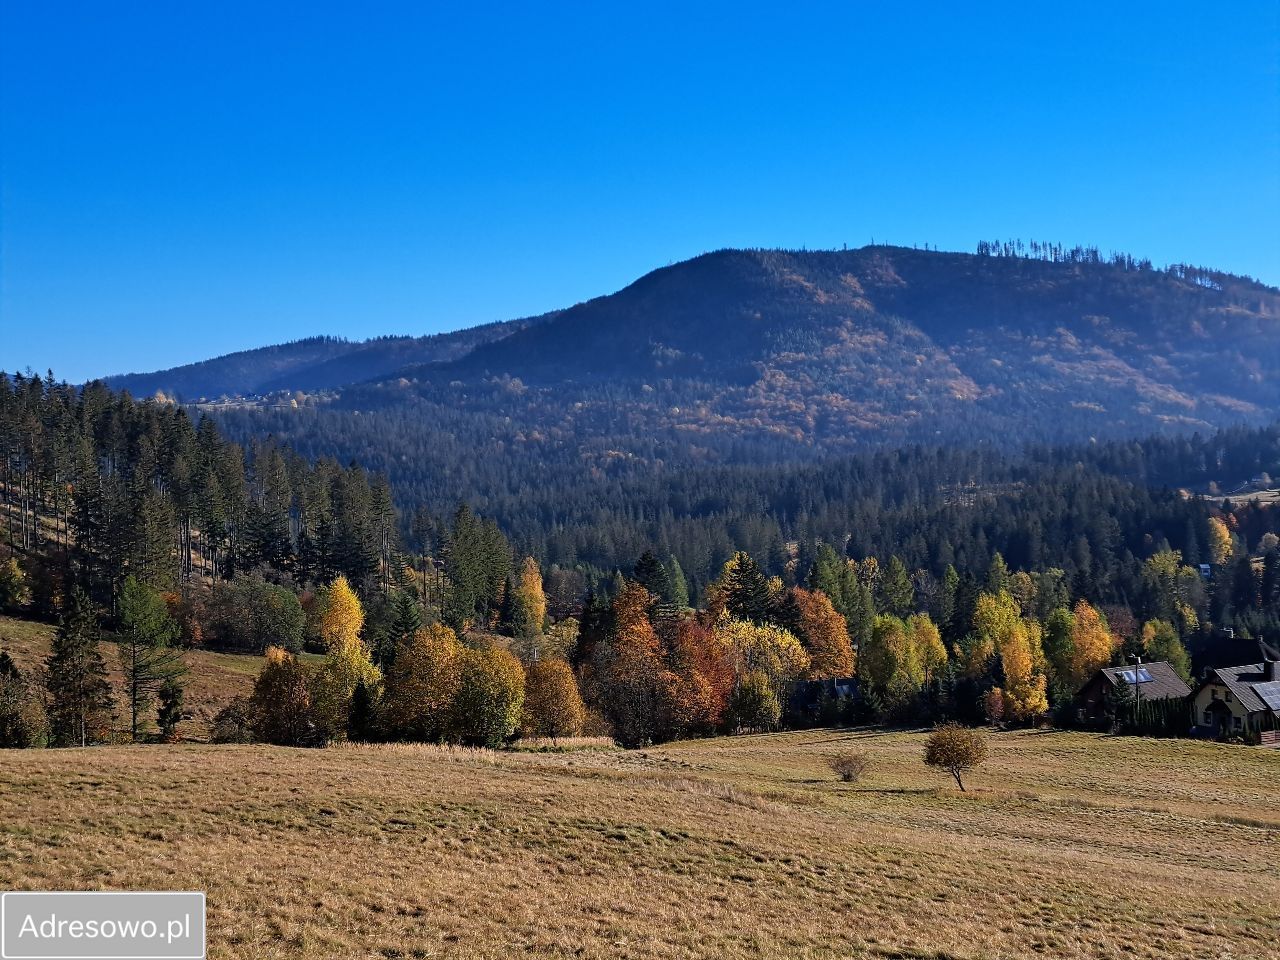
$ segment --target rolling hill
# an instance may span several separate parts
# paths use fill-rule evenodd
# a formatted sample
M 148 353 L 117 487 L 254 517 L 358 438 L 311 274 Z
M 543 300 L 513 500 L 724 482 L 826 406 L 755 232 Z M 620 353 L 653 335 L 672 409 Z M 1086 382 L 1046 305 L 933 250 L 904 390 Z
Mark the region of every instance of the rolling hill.
M 422 338 L 387 338 L 355 343 L 317 339 L 242 353 L 160 373 L 111 378 L 109 383 L 143 394 L 159 389 L 187 398 L 340 388 L 337 408 L 368 410 L 416 402 L 514 419 L 527 431 L 631 441 L 636 436 L 697 437 L 715 447 L 732 436 L 750 445 L 763 438 L 838 450 L 862 443 L 955 436 L 1062 440 L 1268 420 L 1280 407 L 1280 291 L 1229 274 L 1185 268 L 1164 271 L 1080 256 L 1059 262 L 1018 256 L 984 256 L 882 247 L 843 252 L 720 251 L 652 272 L 619 292 L 540 317 Z
M 323 390 L 301 407 L 248 400 L 213 411 L 227 435 L 240 441 L 272 434 L 305 456 L 354 461 L 387 475 L 402 507 L 447 512 L 461 499 L 507 523 L 539 529 L 553 546 L 566 529 L 605 527 L 601 504 L 628 502 L 642 486 L 669 488 L 674 470 L 688 478 L 687 493 L 635 511 L 646 523 L 663 510 L 712 514 L 728 508 L 708 486 L 714 468 L 782 464 L 828 464 L 855 451 L 911 445 L 1015 448 L 1212 430 L 1226 425 L 1271 423 L 1280 413 L 1280 292 L 1243 277 L 1183 266 L 1159 271 L 1124 257 L 1105 262 L 1090 251 L 1052 251 L 1050 258 L 959 254 L 879 246 L 840 252 L 723 250 L 654 271 L 622 290 L 545 316 L 425 339 L 288 345 L 281 361 L 268 349 L 135 380 L 137 392 L 169 387 L 182 396 L 251 395 L 255 389 Z M 789 517 L 811 509 L 804 498 L 780 509 Z M 582 544 L 568 554 L 595 553 Z
M 288 343 L 244 351 L 157 372 L 114 375 L 103 379 L 115 389 L 127 390 L 136 396 L 148 396 L 160 392 L 189 403 L 226 397 L 256 397 L 279 391 L 317 391 L 337 388 L 356 381 L 377 378 L 408 365 L 457 359 L 480 345 L 505 336 L 528 325 L 533 320 L 513 320 L 424 337 L 389 336 L 354 342 L 332 337 L 314 337 Z

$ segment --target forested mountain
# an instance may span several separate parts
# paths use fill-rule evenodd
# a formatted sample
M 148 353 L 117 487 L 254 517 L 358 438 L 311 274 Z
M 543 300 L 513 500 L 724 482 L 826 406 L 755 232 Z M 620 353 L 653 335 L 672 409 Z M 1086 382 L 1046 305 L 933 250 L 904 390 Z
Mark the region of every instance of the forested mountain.
M 523 328 L 534 320 L 515 320 L 490 324 L 449 333 L 421 337 L 389 336 L 354 342 L 332 337 L 315 337 L 284 344 L 237 352 L 209 360 L 147 374 L 128 374 L 106 377 L 106 384 L 144 398 L 159 393 L 188 403 L 225 397 L 259 397 L 281 391 L 305 391 L 330 390 L 349 383 L 376 378 L 409 365 L 453 360 L 480 345 Z
M 984 243 L 976 255 L 879 246 L 841 252 L 723 250 L 655 271 L 616 293 L 545 316 L 424 338 L 385 338 L 356 344 L 322 338 L 246 352 L 157 374 L 110 378 L 109 384 L 144 396 L 160 388 L 183 399 L 345 387 L 335 405 L 351 411 L 417 404 L 428 421 L 441 406 L 475 417 L 471 432 L 489 432 L 485 418 L 496 414 L 516 444 L 538 444 L 537 435 L 589 446 L 591 439 L 633 453 L 652 439 L 685 448 L 704 447 L 721 457 L 756 459 L 888 442 L 950 440 L 1057 441 L 1265 421 L 1280 409 L 1280 292 L 1245 278 L 1183 266 L 1160 270 L 1122 255 L 1103 260 L 1094 250 Z
M 1056 254 L 1063 263 L 1026 256 L 963 255 L 872 246 L 852 252 L 721 251 L 650 274 L 619 293 L 571 308 L 555 319 L 497 340 L 442 368 L 418 371 L 418 389 L 428 401 L 453 397 L 481 409 L 492 406 L 483 385 L 499 383 L 519 397 L 510 405 L 542 427 L 607 432 L 597 415 L 615 406 L 614 391 L 625 391 L 629 417 L 637 427 L 695 436 L 777 437 L 836 450 L 871 441 L 928 439 L 964 428 L 968 436 L 1054 438 L 1143 433 L 1168 425 L 1202 426 L 1269 417 L 1280 405 L 1280 301 L 1276 291 L 1240 278 L 1196 270 L 1157 271 L 1123 258 L 1103 263 L 1089 251 Z M 461 379 L 471 390 L 440 389 Z M 352 402 L 373 402 L 366 392 Z

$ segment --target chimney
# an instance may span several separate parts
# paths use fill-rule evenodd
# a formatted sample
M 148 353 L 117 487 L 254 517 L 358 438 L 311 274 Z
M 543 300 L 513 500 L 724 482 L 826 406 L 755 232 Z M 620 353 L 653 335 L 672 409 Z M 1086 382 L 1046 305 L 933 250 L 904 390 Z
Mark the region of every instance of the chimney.
M 1276 660 L 1268 659 L 1264 662 L 1264 674 L 1267 681 L 1280 681 L 1280 661 Z

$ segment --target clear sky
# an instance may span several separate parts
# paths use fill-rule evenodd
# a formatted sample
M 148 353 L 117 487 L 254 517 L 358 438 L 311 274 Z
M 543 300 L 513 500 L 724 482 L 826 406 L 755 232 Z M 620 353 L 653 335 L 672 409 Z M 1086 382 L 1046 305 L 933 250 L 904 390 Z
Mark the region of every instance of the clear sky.
M 1032 237 L 1218 267 L 1280 283 L 1280 5 L 1271 2 L 1042 4 L 570 3 L 76 3 L 0 0 L 0 369 L 48 368 L 69 379 L 171 366 L 243 348 L 318 334 L 426 333 L 537 313 L 615 290 L 655 267 L 722 246 L 834 247 L 880 241 L 971 250 L 980 238 Z

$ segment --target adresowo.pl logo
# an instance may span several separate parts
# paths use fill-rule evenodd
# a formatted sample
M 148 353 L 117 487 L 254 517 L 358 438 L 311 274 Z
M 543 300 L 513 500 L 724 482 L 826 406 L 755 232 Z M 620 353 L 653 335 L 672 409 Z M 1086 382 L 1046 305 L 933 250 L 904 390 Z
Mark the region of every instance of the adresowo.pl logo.
M 23 892 L 0 893 L 0 960 L 205 960 L 205 895 L 200 892 Z

